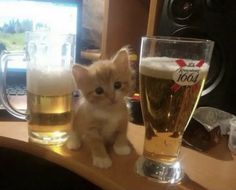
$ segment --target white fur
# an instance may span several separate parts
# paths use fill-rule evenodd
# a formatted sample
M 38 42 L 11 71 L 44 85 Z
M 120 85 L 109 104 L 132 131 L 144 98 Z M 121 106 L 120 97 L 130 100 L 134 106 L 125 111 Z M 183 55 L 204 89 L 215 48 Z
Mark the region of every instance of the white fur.
M 110 158 L 108 157 L 103 158 L 99 157 L 93 157 L 93 165 L 100 168 L 109 168 L 112 164 L 112 162 Z
M 115 144 L 114 144 L 113 148 L 116 154 L 121 155 L 126 155 L 130 154 L 131 151 L 131 147 L 128 145 L 119 146 Z
M 77 135 L 73 132 L 70 134 L 69 140 L 68 138 L 66 145 L 68 149 L 72 150 L 76 150 L 80 148 L 81 144 L 80 140 L 79 140 Z

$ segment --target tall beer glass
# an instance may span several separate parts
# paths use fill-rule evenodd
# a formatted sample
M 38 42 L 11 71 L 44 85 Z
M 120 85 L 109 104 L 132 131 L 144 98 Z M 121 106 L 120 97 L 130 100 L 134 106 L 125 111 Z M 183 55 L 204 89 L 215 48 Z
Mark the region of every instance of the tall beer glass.
M 67 139 L 72 120 L 72 93 L 74 89 L 74 83 L 71 70 L 71 67 L 74 62 L 75 45 L 74 40 L 75 40 L 73 35 L 63 34 L 58 34 L 47 32 L 27 32 L 25 36 L 26 40 L 25 52 L 5 52 L 1 57 L 1 75 L 2 83 L 0 96 L 3 104 L 10 113 L 19 118 L 28 120 L 28 132 L 30 141 L 47 145 L 62 145 Z M 21 57 L 26 60 L 27 64 L 27 114 L 23 114 L 14 109 L 9 103 L 6 93 L 6 86 L 5 82 L 6 77 L 7 63 L 16 58 Z
M 197 105 L 199 99 L 208 73 L 214 42 L 207 40 L 171 37 L 143 37 L 142 39 L 139 71 L 140 83 L 141 105 L 145 128 L 145 139 L 144 143 L 143 156 L 138 159 L 137 164 L 137 172 L 142 175 L 146 176 L 163 183 L 176 183 L 180 181 L 183 176 L 183 172 L 178 158 L 180 150 L 183 134 L 188 124 Z

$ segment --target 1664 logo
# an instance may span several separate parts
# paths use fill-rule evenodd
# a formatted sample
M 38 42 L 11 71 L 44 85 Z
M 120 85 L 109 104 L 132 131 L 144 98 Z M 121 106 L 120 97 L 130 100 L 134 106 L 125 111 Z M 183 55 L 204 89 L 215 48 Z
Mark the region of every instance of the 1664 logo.
M 182 59 L 179 59 L 175 61 L 179 67 L 174 73 L 173 75 L 173 79 L 175 82 L 175 83 L 171 88 L 171 90 L 175 92 L 178 91 L 181 86 L 190 86 L 194 85 L 198 83 L 200 79 L 199 74 L 200 76 L 200 69 L 204 63 L 204 60 L 201 60 L 196 63 L 189 61 L 191 62 L 187 63 Z

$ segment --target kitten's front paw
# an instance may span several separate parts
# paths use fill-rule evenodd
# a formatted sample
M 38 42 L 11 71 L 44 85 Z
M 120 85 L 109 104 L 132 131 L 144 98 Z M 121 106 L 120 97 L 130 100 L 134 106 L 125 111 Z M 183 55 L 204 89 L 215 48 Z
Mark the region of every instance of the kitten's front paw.
M 131 150 L 131 147 L 128 145 L 124 145 L 120 146 L 122 145 L 117 146 L 119 145 L 114 145 L 113 148 L 116 154 L 121 155 L 126 155 L 130 154 Z
M 69 138 L 66 143 L 67 148 L 71 150 L 78 150 L 80 148 L 81 144 L 79 140 L 71 139 Z
M 100 158 L 102 157 L 94 157 L 93 160 L 93 165 L 100 168 L 109 168 L 112 164 L 112 162 L 110 158 L 108 157 Z

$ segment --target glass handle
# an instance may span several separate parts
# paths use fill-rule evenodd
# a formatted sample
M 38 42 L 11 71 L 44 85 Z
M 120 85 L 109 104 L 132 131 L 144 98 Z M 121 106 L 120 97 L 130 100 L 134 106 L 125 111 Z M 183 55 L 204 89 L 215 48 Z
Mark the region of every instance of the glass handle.
M 26 120 L 27 116 L 27 114 L 26 113 L 22 113 L 17 110 L 13 107 L 9 101 L 6 90 L 6 85 L 7 67 L 8 61 L 12 58 L 21 56 L 25 56 L 25 53 L 22 51 L 11 52 L 7 51 L 3 51 L 1 54 L 0 59 L 0 95 L 0 99 L 3 105 L 8 112 L 14 116 L 20 119 Z

